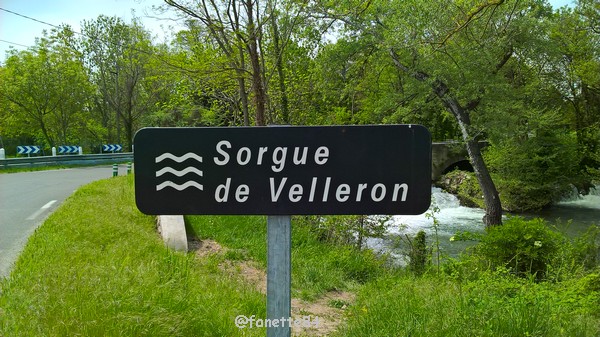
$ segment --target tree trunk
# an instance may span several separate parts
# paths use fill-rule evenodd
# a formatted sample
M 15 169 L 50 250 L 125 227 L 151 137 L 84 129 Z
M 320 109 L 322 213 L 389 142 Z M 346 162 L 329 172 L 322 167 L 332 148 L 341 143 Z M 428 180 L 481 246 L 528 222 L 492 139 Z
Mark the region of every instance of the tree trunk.
M 263 85 L 258 47 L 257 28 L 254 23 L 253 0 L 246 0 L 246 7 L 248 18 L 248 48 L 252 71 L 252 82 L 254 94 L 255 106 L 255 124 L 258 126 L 262 126 L 266 125 L 265 116 L 265 102 L 266 98 Z
M 455 118 L 461 131 L 462 138 L 466 145 L 467 151 L 483 194 L 485 206 L 485 213 L 483 221 L 487 228 L 493 226 L 502 224 L 502 211 L 501 202 L 497 190 L 481 154 L 481 150 L 478 142 L 470 131 L 471 122 L 468 110 L 461 106 L 457 99 L 450 94 L 450 90 L 446 84 L 439 80 L 432 80 L 428 74 L 420 71 L 416 71 L 410 68 L 401 62 L 396 52 L 390 49 L 390 54 L 396 67 L 406 73 L 418 80 L 424 82 L 431 82 L 431 86 L 435 94 L 442 102 L 444 106 Z
M 238 47 L 239 59 L 239 66 L 236 67 L 235 63 L 232 65 L 236 68 L 239 93 L 241 104 L 241 109 L 243 117 L 243 126 L 250 126 L 249 115 L 248 95 L 246 91 L 245 75 L 244 70 L 246 66 L 245 64 L 243 47 L 241 45 Z
M 281 107 L 283 123 L 286 124 L 290 124 L 289 107 L 288 99 L 285 81 L 285 74 L 283 64 L 283 55 L 281 50 L 280 41 L 279 31 L 277 21 L 277 15 L 273 14 L 272 19 L 273 36 L 273 40 L 275 56 L 276 67 L 278 75 L 279 81 L 279 89 L 281 97 Z
M 243 125 L 245 126 L 249 126 L 250 124 L 249 122 L 248 99 L 245 87 L 245 80 L 243 76 L 243 74 L 238 74 L 238 85 L 241 102 L 242 108 L 241 106 L 243 117 Z
M 502 224 L 502 211 L 501 202 L 497 190 L 481 154 L 479 141 L 471 138 L 466 143 L 468 153 L 477 178 L 483 194 L 486 211 L 486 213 L 483 218 L 483 221 L 487 228 Z
M 464 142 L 465 142 L 468 154 L 483 194 L 486 213 L 483 218 L 483 222 L 488 227 L 502 224 L 502 213 L 501 202 L 497 190 L 483 159 L 478 140 L 470 133 L 470 117 L 467 110 L 461 106 L 457 99 L 453 97 L 449 94 L 449 90 L 445 83 L 436 80 L 432 86 L 435 93 L 442 101 L 447 110 L 451 112 L 457 121 Z
M 49 134 L 49 131 L 48 133 L 44 120 L 43 122 L 43 117 L 41 117 L 37 120 L 39 121 L 40 128 L 45 139 L 50 147 L 54 146 L 56 145 L 53 139 Z

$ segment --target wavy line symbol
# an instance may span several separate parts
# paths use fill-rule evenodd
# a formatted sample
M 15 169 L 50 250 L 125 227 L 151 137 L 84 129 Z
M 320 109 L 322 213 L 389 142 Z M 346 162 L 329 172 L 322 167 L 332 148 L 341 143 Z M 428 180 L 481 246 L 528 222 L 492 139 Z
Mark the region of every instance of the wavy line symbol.
M 203 171 L 193 166 L 189 166 L 179 170 L 169 166 L 165 166 L 156 172 L 156 177 L 162 176 L 168 173 L 172 174 L 178 177 L 181 177 L 187 174 L 192 173 L 200 177 L 203 177 Z M 203 189 L 203 185 L 193 180 L 188 180 L 182 184 L 178 184 L 168 180 L 156 185 L 156 191 L 159 191 L 168 187 L 170 187 L 176 190 L 181 191 L 190 188 L 195 188 L 202 191 Z M 200 163 L 203 161 L 202 157 L 194 153 L 190 152 L 180 156 L 175 155 L 169 152 L 165 152 L 155 158 L 155 163 L 159 163 L 165 160 L 169 159 L 179 163 L 181 163 L 189 159 L 193 159 Z
M 202 157 L 197 155 L 197 154 L 190 152 L 187 153 L 181 156 L 176 156 L 171 153 L 166 152 L 155 158 L 155 163 L 158 163 L 166 159 L 171 159 L 179 163 L 180 163 L 188 159 L 194 159 L 199 162 L 202 163 Z
M 192 187 L 196 188 L 200 190 L 203 190 L 203 185 L 200 184 L 194 181 L 188 181 L 181 185 L 176 184 L 171 181 L 166 181 L 162 183 L 158 185 L 157 184 L 156 190 L 159 191 L 167 187 L 171 187 L 179 191 L 181 191 L 190 187 Z
M 156 177 L 158 177 L 162 175 L 167 173 L 171 173 L 179 177 L 180 177 L 189 173 L 193 173 L 197 175 L 202 177 L 204 173 L 200 170 L 194 167 L 189 166 L 191 167 L 187 167 L 180 171 L 173 169 L 175 168 L 169 167 L 165 167 L 160 170 L 156 172 Z

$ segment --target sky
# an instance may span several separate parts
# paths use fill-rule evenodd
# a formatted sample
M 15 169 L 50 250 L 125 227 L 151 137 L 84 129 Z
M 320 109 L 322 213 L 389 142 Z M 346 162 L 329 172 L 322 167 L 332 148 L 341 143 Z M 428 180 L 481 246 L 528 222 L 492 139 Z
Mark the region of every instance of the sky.
M 130 23 L 133 15 L 131 10 L 135 11 L 135 16 L 141 19 L 143 25 L 160 41 L 164 41 L 167 35 L 167 27 L 171 26 L 178 28 L 177 23 L 153 11 L 153 7 L 163 5 L 163 0 L 0 0 L 0 63 L 5 60 L 6 51 L 12 45 L 14 49 L 23 50 L 34 45 L 36 37 L 41 37 L 43 29 L 50 31 L 53 27 L 4 11 L 7 10 L 16 13 L 57 26 L 63 23 L 69 24 L 75 31 L 81 31 L 80 23 L 84 20 L 91 20 L 96 18 L 101 14 L 121 17 L 124 21 Z M 550 0 L 549 2 L 556 8 L 572 4 L 575 0 Z M 163 19 L 157 19 L 159 15 Z
M 23 50 L 35 44 L 35 37 L 41 37 L 43 29 L 49 31 L 54 27 L 34 21 L 6 11 L 6 10 L 57 26 L 63 23 L 68 24 L 77 32 L 81 31 L 80 23 L 84 20 L 94 20 L 101 14 L 120 17 L 129 24 L 134 16 L 139 18 L 146 29 L 150 30 L 153 36 L 159 41 L 163 41 L 167 35 L 166 31 L 169 26 L 177 27 L 177 23 L 161 14 L 162 19 L 158 19 L 159 14 L 152 8 L 164 4 L 163 0 L 0 0 L 0 61 L 4 62 L 6 52 L 12 45 L 14 49 Z

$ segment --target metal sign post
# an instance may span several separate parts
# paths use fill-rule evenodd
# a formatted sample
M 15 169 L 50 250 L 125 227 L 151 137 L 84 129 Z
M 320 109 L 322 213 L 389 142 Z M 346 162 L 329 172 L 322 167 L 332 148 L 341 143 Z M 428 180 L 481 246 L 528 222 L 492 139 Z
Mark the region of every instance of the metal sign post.
M 280 327 L 271 326 L 267 328 L 267 337 L 289 337 L 291 332 L 291 328 L 288 320 L 291 316 L 291 216 L 268 216 L 267 221 L 267 319 L 272 322 L 278 320 L 286 323 Z

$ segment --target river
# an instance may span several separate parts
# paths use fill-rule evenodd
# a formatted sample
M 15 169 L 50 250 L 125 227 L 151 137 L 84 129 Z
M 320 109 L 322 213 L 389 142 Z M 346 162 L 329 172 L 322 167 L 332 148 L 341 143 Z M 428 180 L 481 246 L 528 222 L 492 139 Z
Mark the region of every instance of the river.
M 387 236 L 383 239 L 377 238 L 371 238 L 367 240 L 367 246 L 378 252 L 389 252 L 401 261 L 403 256 L 401 244 L 398 248 L 398 238 L 407 235 L 413 237 L 420 229 L 426 232 L 429 245 L 433 242 L 435 235 L 432 218 L 426 215 L 432 213 L 439 223 L 438 234 L 441 249 L 444 254 L 450 256 L 456 256 L 473 242 L 454 241 L 450 239 L 458 232 L 484 233 L 484 226 L 482 218 L 485 212 L 481 209 L 461 206 L 457 198 L 437 187 L 432 187 L 432 205 L 426 214 L 411 216 L 392 216 Z M 557 229 L 564 232 L 571 237 L 585 232 L 591 224 L 600 224 L 600 186 L 598 186 L 585 196 L 574 195 L 547 208 L 535 213 L 520 214 L 526 218 L 540 217 L 555 225 Z M 435 214 L 432 210 L 436 206 L 440 209 Z

